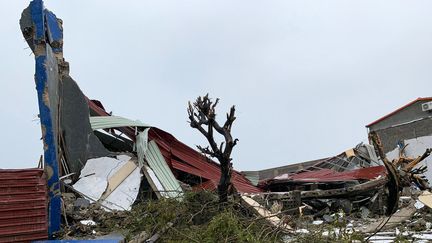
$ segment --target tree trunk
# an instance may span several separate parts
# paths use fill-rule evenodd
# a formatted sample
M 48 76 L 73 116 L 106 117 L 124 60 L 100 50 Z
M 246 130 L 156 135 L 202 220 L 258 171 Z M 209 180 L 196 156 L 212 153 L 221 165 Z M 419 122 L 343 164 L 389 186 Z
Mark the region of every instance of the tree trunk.
M 188 109 L 187 108 L 191 127 L 198 129 L 198 131 L 206 137 L 210 145 L 206 147 L 196 146 L 202 153 L 219 160 L 221 174 L 218 186 L 219 201 L 223 203 L 228 201 L 228 197 L 232 192 L 234 188 L 231 185 L 231 174 L 232 172 L 231 153 L 234 147 L 237 143 L 239 139 L 233 139 L 231 133 L 231 128 L 236 118 L 235 115 L 235 108 L 233 105 L 227 115 L 228 116 L 222 127 L 216 120 L 216 113 L 215 108 L 218 103 L 219 99 L 214 102 L 207 95 L 203 97 L 198 97 L 194 103 L 189 102 Z M 219 144 L 215 141 L 214 132 L 216 132 L 223 136 L 225 141 Z
M 225 162 L 220 164 L 221 175 L 218 187 L 219 201 L 223 203 L 223 202 L 227 202 L 228 200 L 229 191 L 231 183 L 231 167 L 229 162 L 227 163 Z

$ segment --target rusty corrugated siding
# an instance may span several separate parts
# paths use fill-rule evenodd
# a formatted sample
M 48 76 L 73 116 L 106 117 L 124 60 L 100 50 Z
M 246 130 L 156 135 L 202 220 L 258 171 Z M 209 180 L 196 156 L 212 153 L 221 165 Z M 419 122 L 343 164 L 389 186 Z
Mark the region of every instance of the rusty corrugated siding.
M 43 169 L 21 169 L 17 170 L 5 169 L 0 169 L 0 243 L 13 242 L 28 242 L 41 239 L 47 239 L 48 235 L 47 206 L 47 186 Z

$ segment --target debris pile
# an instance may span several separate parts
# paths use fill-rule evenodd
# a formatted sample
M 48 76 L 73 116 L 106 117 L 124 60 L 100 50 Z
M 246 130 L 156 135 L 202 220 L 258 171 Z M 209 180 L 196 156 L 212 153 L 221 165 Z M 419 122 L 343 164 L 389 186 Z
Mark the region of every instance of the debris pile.
M 111 234 L 115 228 L 119 226 L 127 217 L 126 211 L 115 211 L 109 212 L 103 209 L 103 208 L 100 204 L 90 203 L 90 201 L 81 197 L 76 197 L 76 194 L 72 193 L 63 193 L 62 197 L 65 207 L 63 213 L 64 224 L 62 229 L 59 233 L 58 237 L 63 239 L 90 238 Z
M 330 241 L 341 242 L 412 242 L 429 242 L 432 237 L 432 230 L 430 222 L 432 214 L 431 204 L 427 205 L 423 204 L 420 200 L 425 192 L 421 192 L 416 188 L 412 188 L 412 195 L 400 197 L 399 209 L 392 216 L 372 215 L 365 215 L 361 216 L 354 214 L 346 214 L 342 212 L 332 214 L 331 217 L 325 217 L 321 220 L 316 220 L 308 219 L 303 217 L 297 224 L 295 234 L 290 234 L 287 241 L 290 242 L 326 242 Z M 426 193 L 428 197 L 431 194 Z
M 346 213 L 357 212 L 365 208 L 371 211 L 383 215 L 386 204 L 386 199 L 385 190 L 387 182 L 386 169 L 378 159 L 375 154 L 373 148 L 369 145 L 360 144 L 356 147 L 336 156 L 319 161 L 298 171 L 279 175 L 273 178 L 261 180 L 258 186 L 268 193 L 259 195 L 269 201 L 267 204 L 275 205 L 274 199 L 284 206 L 282 210 L 292 210 L 302 206 L 302 213 L 317 215 L 323 215 L 329 212 L 334 212 L 340 209 Z
M 319 236 L 324 239 L 345 239 L 356 240 L 390 238 L 415 239 L 421 231 L 426 238 L 431 227 L 425 220 L 432 212 L 427 205 L 432 206 L 432 194 L 422 189 L 425 182 L 419 185 L 416 176 L 406 187 L 400 180 L 397 184 L 402 186 L 397 189 L 397 202 L 390 202 L 389 177 L 386 168 L 375 154 L 374 148 L 369 145 L 361 144 L 336 156 L 322 160 L 301 170 L 262 180 L 257 184 L 261 191 L 252 193 L 240 193 L 231 200 L 235 202 L 232 210 L 242 212 L 241 220 L 247 222 L 255 220 L 263 221 L 261 227 L 273 228 L 281 241 L 305 242 Z M 159 232 L 158 236 L 167 239 L 185 239 L 177 233 L 167 231 L 182 232 L 184 225 L 196 229 L 198 223 L 203 231 L 212 219 L 220 214 L 220 206 L 214 193 L 202 191 L 191 192 L 194 186 L 181 182 L 182 192 L 175 197 L 163 196 L 156 204 L 166 212 L 166 207 L 175 207 L 179 214 L 171 215 L 169 220 L 165 222 L 166 230 L 161 226 L 146 226 L 139 217 L 157 217 L 161 213 L 149 208 L 155 205 L 154 199 L 158 198 L 154 191 L 147 191 L 138 195 L 135 201 L 130 203 L 130 208 L 109 208 L 104 200 L 100 200 L 93 196 L 96 190 L 86 196 L 81 192 L 64 194 L 66 208 L 65 219 L 69 224 L 63 231 L 63 237 L 93 237 L 119 231 L 130 239 L 147 239 Z M 93 161 L 89 161 L 83 170 L 83 175 L 97 176 L 103 170 L 99 169 L 94 172 L 85 170 Z M 194 209 L 181 209 L 186 204 L 191 204 L 191 197 L 204 199 L 194 203 Z M 406 171 L 403 166 L 396 170 L 399 180 L 405 179 Z M 373 235 L 377 229 L 387 231 L 392 230 L 388 235 Z M 115 174 L 122 169 L 114 170 L 106 164 L 103 169 Z M 191 238 L 200 241 L 206 236 L 195 235 Z M 191 215 L 195 215 L 186 223 L 178 223 Z M 136 222 L 137 219 L 143 226 L 137 226 L 127 222 Z M 401 158 L 406 161 L 418 161 L 418 159 Z M 125 165 L 118 160 L 115 164 L 120 167 Z M 104 182 L 102 187 L 106 189 L 110 183 Z M 123 161 L 130 161 L 130 157 L 123 156 Z M 418 217 L 423 214 L 427 216 L 423 219 Z M 103 190 L 96 195 L 103 195 Z M 395 235 L 397 230 L 399 235 Z

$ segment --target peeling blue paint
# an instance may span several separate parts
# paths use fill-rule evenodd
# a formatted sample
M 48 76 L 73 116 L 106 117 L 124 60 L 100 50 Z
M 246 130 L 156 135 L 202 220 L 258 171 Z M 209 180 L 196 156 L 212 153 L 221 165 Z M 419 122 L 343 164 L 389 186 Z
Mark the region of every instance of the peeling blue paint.
M 44 148 L 44 158 L 45 168 L 51 172 L 48 174 L 49 200 L 49 222 L 49 234 L 51 237 L 53 233 L 60 230 L 61 218 L 61 203 L 59 177 L 59 169 L 57 155 L 57 147 L 52 114 L 48 97 L 48 75 L 50 64 L 58 62 L 48 62 L 48 59 L 56 58 L 52 54 L 48 54 L 47 50 L 52 46 L 47 45 L 48 41 L 46 41 L 45 36 L 51 36 L 54 38 L 59 38 L 62 36 L 60 28 L 56 29 L 54 27 L 46 29 L 46 19 L 44 16 L 43 0 L 33 0 L 30 4 L 32 18 L 35 28 L 34 44 L 39 46 L 39 50 L 44 50 L 46 51 L 36 53 L 35 59 L 36 65 L 35 64 L 36 71 L 35 76 L 36 88 L 38 96 L 39 110 L 41 124 L 43 136 Z M 45 32 L 50 32 L 50 29 L 55 29 L 54 34 Z
M 45 38 L 45 30 L 43 9 L 44 9 L 42 0 L 33 0 L 30 4 L 31 13 L 32 19 L 35 25 L 35 34 L 34 39 L 39 42 Z
M 47 32 L 49 44 L 53 47 L 53 51 L 57 53 L 63 52 L 62 51 L 62 47 L 63 33 L 61 28 L 58 23 L 56 15 L 50 11 L 46 9 L 44 10 L 45 14 L 46 24 L 47 28 Z

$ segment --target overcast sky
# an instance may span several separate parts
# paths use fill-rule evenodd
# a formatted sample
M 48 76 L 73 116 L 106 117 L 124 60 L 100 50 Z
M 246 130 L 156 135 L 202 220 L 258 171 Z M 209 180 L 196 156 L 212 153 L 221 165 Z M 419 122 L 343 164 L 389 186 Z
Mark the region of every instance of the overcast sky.
M 64 57 L 70 62 L 71 74 L 88 97 L 101 100 L 107 109 L 115 114 L 151 124 L 169 132 L 188 145 L 206 144 L 204 138 L 187 124 L 187 101 L 209 92 L 212 97 L 222 98 L 219 107 L 220 120 L 231 105 L 235 104 L 238 112 L 232 135 L 241 139 L 233 154 L 235 168 L 241 170 L 263 169 L 335 155 L 367 139 L 365 125 L 418 97 L 432 96 L 432 1 L 304 1 L 220 1 L 134 1 L 46 0 L 45 5 L 64 21 Z M 28 1 L 0 1 L 0 26 L 2 53 L 0 72 L 2 91 L 0 106 L 2 134 L 0 168 L 19 168 L 36 166 L 42 151 L 40 125 L 36 117 L 38 113 L 37 99 L 34 81 L 34 60 L 20 32 L 18 23 L 22 9 L 28 5 Z

